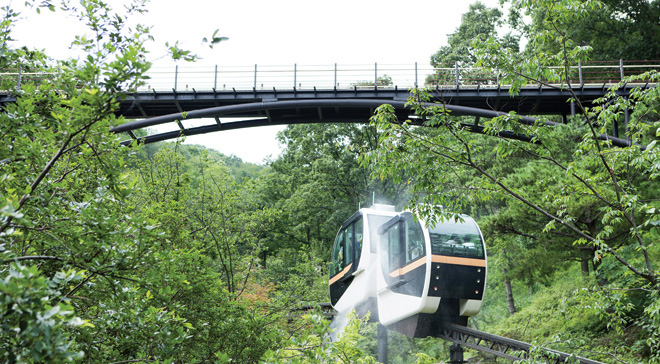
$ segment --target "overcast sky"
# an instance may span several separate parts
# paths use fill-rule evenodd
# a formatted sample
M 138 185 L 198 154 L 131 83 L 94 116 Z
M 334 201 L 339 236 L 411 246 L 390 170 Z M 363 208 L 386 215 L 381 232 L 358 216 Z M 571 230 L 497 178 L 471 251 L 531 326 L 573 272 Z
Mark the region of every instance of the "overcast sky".
M 460 23 L 460 18 L 474 1 L 448 0 L 377 0 L 345 0 L 323 1 L 301 0 L 258 1 L 242 0 L 190 0 L 186 1 L 152 0 L 147 16 L 141 18 L 141 23 L 153 26 L 152 33 L 157 41 L 150 59 L 163 66 L 168 63 L 159 57 L 165 53 L 156 45 L 179 40 L 182 47 L 191 49 L 202 57 L 201 64 L 228 66 L 269 65 L 294 65 L 371 64 L 428 64 L 430 56 L 440 47 L 446 44 L 447 34 L 453 32 Z M 85 31 L 84 26 L 45 11 L 38 15 L 26 10 L 23 18 L 13 30 L 17 45 L 45 49 L 51 57 L 60 59 L 76 56 L 69 46 L 75 35 Z M 283 127 L 267 127 L 215 133 L 188 138 L 187 143 L 202 144 L 228 155 L 233 154 L 248 162 L 262 163 L 268 155 L 275 157 L 280 150 L 274 135 Z M 200 43 L 203 37 L 209 37 L 215 29 L 219 29 L 219 35 L 231 38 L 211 49 Z M 481 1 L 489 6 L 497 6 L 497 0 Z M 13 0 L 15 7 L 24 1 Z

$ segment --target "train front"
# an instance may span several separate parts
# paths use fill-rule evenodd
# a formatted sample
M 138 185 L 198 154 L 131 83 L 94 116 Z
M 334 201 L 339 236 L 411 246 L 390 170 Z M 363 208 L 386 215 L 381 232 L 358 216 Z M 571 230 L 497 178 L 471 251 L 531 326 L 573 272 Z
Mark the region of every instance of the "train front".
M 467 215 L 461 215 L 461 221 L 448 220 L 428 228 L 431 251 L 431 274 L 428 295 L 432 297 L 441 297 L 440 310 L 446 311 L 446 320 L 463 325 L 467 325 L 467 317 L 476 315 L 481 309 L 486 278 L 486 257 L 483 237 L 475 221 Z
M 468 318 L 477 314 L 481 310 L 486 278 L 486 259 L 484 239 L 475 221 L 467 215 L 460 215 L 459 219 L 451 219 L 433 224 L 417 221 L 410 212 L 404 212 L 381 227 L 380 256 L 381 273 L 377 282 L 378 309 L 380 321 L 389 328 L 412 337 L 438 336 L 439 328 L 443 322 L 467 326 Z

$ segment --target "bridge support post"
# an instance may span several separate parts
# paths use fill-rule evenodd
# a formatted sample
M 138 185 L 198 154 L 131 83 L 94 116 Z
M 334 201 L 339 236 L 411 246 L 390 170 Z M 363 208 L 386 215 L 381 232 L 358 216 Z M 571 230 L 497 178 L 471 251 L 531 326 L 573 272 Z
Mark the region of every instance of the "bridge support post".
M 581 61 L 579 61 L 578 66 L 579 78 L 580 86 L 582 87 L 584 84 L 583 78 L 582 69 Z
M 218 71 L 218 67 L 216 63 L 214 71 L 214 91 L 217 87 L 217 81 Z
M 378 362 L 384 364 L 388 364 L 388 329 L 382 324 L 378 323 L 377 327 L 378 327 L 377 331 L 378 349 Z
M 17 82 L 16 87 L 17 90 L 19 90 L 21 89 L 22 75 L 22 66 L 19 66 Z
M 450 355 L 450 359 L 449 363 L 456 364 L 460 364 L 464 363 L 463 358 L 463 347 L 458 344 L 452 344 L 449 349 Z
M 571 116 L 575 117 L 574 116 L 576 115 L 576 111 L 575 102 L 573 101 L 571 101 L 570 106 Z
M 630 140 L 629 130 L 629 126 L 630 112 L 628 107 L 626 107 L 624 111 L 624 122 L 625 136 L 626 140 Z
M 178 89 L 177 88 L 178 80 L 178 65 L 175 65 L 174 83 L 174 90 Z

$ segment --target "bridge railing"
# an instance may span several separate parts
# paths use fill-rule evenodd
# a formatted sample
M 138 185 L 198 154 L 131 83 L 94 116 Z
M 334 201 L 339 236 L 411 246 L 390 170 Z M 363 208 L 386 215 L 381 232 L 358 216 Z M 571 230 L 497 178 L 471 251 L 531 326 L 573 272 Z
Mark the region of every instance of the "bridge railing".
M 170 67 L 154 67 L 147 73 L 149 80 L 137 91 L 162 90 L 170 91 L 199 90 L 258 90 L 325 89 L 384 88 L 407 88 L 428 86 L 446 88 L 498 87 L 504 86 L 498 73 L 479 68 L 463 67 L 458 64 L 441 64 L 433 66 L 420 63 L 402 64 L 335 64 L 320 65 L 270 65 L 226 66 L 216 65 L 206 66 L 193 64 Z M 653 70 L 660 71 L 660 61 L 594 61 L 570 67 L 571 81 L 573 85 L 595 84 L 608 85 L 616 84 L 626 76 L 637 75 Z M 38 84 L 49 78 L 55 77 L 56 73 L 37 73 L 23 72 L 20 67 L 13 71 L 0 73 L 0 90 L 8 91 L 29 83 Z M 554 79 L 541 81 L 555 83 Z M 562 72 L 558 67 L 554 67 L 556 72 Z
M 573 86 L 588 85 L 612 85 L 622 81 L 625 77 L 642 74 L 652 70 L 660 71 L 660 61 L 653 60 L 633 61 L 617 60 L 619 61 L 592 61 L 569 67 L 570 81 Z M 463 87 L 497 85 L 501 85 L 502 81 L 496 72 L 491 72 L 482 68 L 459 67 L 455 64 L 438 64 L 431 75 L 427 76 L 426 85 L 445 87 Z M 546 83 L 555 84 L 557 80 L 547 79 L 540 79 Z M 557 73 L 564 72 L 560 67 L 549 67 Z M 638 82 L 646 82 L 651 80 L 643 77 Z M 535 82 L 529 81 L 530 86 Z
M 429 66 L 421 67 L 416 64 L 406 65 L 383 65 L 376 63 L 368 65 L 361 64 L 291 65 L 212 66 L 203 66 L 189 65 L 164 68 L 160 67 L 155 67 L 148 73 L 151 78 L 147 82 L 146 88 L 157 90 L 190 90 L 194 88 L 198 90 L 235 90 L 294 89 L 331 89 L 335 88 L 340 89 L 372 87 L 412 87 L 416 85 L 423 85 L 424 75 L 433 72 L 433 68 Z

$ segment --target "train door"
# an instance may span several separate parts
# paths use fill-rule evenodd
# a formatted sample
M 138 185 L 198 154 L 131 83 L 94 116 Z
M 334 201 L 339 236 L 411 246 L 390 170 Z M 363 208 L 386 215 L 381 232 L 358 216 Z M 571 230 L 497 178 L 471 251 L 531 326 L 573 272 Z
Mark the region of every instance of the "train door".
M 430 261 L 424 231 L 419 222 L 415 220 L 410 212 L 405 212 L 389 220 L 379 229 L 380 239 L 379 251 L 380 269 L 380 277 L 377 281 L 377 294 L 379 317 L 381 323 L 388 325 L 421 312 L 433 312 L 437 307 L 438 300 L 434 300 L 430 307 L 427 299 L 429 267 Z
M 354 277 L 353 273 L 358 269 L 364 236 L 363 231 L 363 220 L 361 215 L 356 215 L 354 219 L 349 219 L 349 221 L 342 226 L 335 240 L 332 253 L 332 258 L 330 268 L 330 278 L 329 282 L 331 302 L 333 307 L 350 286 Z

